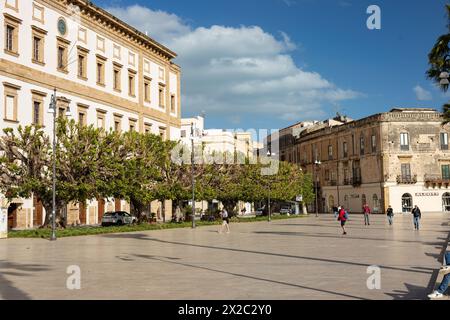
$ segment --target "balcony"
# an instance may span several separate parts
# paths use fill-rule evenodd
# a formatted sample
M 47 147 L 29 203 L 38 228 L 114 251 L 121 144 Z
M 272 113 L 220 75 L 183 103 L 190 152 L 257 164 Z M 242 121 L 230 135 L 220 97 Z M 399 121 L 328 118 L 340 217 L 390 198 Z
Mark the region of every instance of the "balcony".
M 398 175 L 397 178 L 397 183 L 400 184 L 416 184 L 417 182 L 417 175 L 411 176 L 410 175 L 408 176 Z
M 355 187 L 360 186 L 362 184 L 362 180 L 360 176 L 356 176 L 358 177 L 353 177 L 352 180 L 352 186 Z
M 439 187 L 439 188 L 443 186 L 447 188 L 449 187 L 450 183 L 450 176 L 444 176 L 437 174 L 425 174 L 424 179 L 425 185 L 428 187 Z

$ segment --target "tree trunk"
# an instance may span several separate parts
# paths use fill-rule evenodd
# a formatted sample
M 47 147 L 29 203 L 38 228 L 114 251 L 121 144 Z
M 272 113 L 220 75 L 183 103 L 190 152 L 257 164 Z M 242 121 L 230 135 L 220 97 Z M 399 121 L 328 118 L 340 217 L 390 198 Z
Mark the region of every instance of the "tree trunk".
M 165 200 L 161 200 L 161 211 L 162 215 L 163 223 L 165 223 L 165 210 L 166 212 L 165 204 Z
M 45 209 L 45 217 L 43 225 L 39 228 L 44 228 L 48 226 L 50 223 L 50 215 L 52 211 L 52 205 L 50 204 L 43 203 L 43 205 Z

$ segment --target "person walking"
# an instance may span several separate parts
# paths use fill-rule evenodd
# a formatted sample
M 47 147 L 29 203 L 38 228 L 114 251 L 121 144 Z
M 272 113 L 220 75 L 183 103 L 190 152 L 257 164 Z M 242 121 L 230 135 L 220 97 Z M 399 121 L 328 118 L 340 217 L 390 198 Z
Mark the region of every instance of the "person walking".
M 225 226 L 226 230 L 227 229 L 226 233 L 230 233 L 229 222 L 228 212 L 227 212 L 225 208 L 223 208 L 223 210 L 221 212 L 222 221 L 223 221 L 221 226 L 219 230 L 219 233 L 223 233 L 222 232 Z
M 339 212 L 339 208 L 335 206 L 334 205 L 332 209 L 335 219 L 338 217 Z
M 369 214 L 370 216 L 371 211 L 368 205 L 366 204 L 364 204 L 362 209 L 363 209 L 365 225 L 370 225 Z
M 444 274 L 443 280 L 437 290 L 427 296 L 431 299 L 440 299 L 444 297 L 444 294 L 448 287 L 450 283 L 450 252 L 446 252 L 445 257 L 445 259 L 446 265 L 442 266 L 439 272 L 443 274 Z
M 394 224 L 393 223 L 393 217 L 394 215 L 393 210 L 391 206 L 392 205 L 389 205 L 387 211 L 387 216 L 389 224 L 390 225 Z
M 415 230 L 419 230 L 419 225 L 421 217 L 421 212 L 418 206 L 416 204 L 411 212 L 413 215 L 414 226 Z
M 339 212 L 339 216 L 338 216 L 337 220 L 340 221 L 342 230 L 343 230 L 343 235 L 346 235 L 347 233 L 345 227 L 345 225 L 348 219 L 348 213 L 346 212 L 344 207 L 342 206 Z

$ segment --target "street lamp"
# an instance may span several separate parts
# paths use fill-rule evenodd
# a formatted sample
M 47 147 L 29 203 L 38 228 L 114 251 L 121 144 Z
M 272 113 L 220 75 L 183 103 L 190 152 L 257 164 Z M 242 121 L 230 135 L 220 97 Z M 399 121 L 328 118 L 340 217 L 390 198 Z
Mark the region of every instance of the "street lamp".
M 57 103 L 56 88 L 54 88 L 54 92 L 52 96 L 49 108 L 48 113 L 53 114 L 53 132 L 52 151 L 53 173 L 52 198 L 53 196 L 52 203 L 52 234 L 50 240 L 53 241 L 57 240 L 56 234 L 56 125 Z M 71 116 L 70 106 L 67 106 L 66 115 L 67 117 Z
M 268 181 L 268 222 L 271 222 L 271 213 L 270 196 L 270 191 L 271 193 L 270 184 L 270 178 Z M 270 152 L 272 151 L 268 151 L 267 153 L 267 157 L 275 156 L 277 154 Z
M 192 148 L 191 155 L 191 173 L 192 193 L 192 229 L 196 228 L 195 221 L 195 178 L 194 173 L 195 175 L 194 168 L 194 124 L 192 121 L 191 126 L 191 144 Z
M 318 217 L 318 186 L 316 172 L 317 168 L 321 165 L 321 161 L 317 160 L 315 160 L 314 165 L 314 174 L 315 192 L 315 197 L 316 203 L 315 207 L 316 211 L 316 217 Z

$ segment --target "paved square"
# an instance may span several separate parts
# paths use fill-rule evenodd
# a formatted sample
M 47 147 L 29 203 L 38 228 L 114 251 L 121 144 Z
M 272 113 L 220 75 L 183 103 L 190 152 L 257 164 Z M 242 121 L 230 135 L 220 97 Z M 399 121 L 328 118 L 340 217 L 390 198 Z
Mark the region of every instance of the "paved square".
M 364 226 L 362 215 L 351 215 L 347 236 L 342 236 L 338 223 L 331 215 L 257 223 L 231 224 L 231 234 L 217 234 L 217 227 L 200 227 L 195 230 L 182 229 L 68 238 L 62 238 L 55 242 L 39 239 L 12 239 L 0 241 L 0 297 L 4 299 L 250 299 L 425 299 L 436 278 L 436 272 L 441 264 L 438 260 L 450 230 L 448 223 L 450 215 L 441 213 L 423 213 L 421 231 L 414 231 L 411 214 L 395 215 L 393 227 L 389 227 L 385 215 L 372 216 L 372 226 Z M 81 268 L 81 290 L 67 290 L 66 283 L 68 276 L 67 267 L 75 264 Z M 368 290 L 366 283 L 368 278 L 367 267 L 375 264 L 381 268 L 381 290 Z

